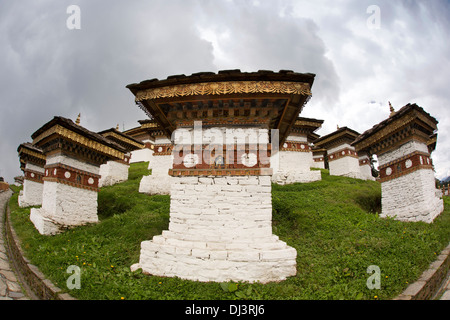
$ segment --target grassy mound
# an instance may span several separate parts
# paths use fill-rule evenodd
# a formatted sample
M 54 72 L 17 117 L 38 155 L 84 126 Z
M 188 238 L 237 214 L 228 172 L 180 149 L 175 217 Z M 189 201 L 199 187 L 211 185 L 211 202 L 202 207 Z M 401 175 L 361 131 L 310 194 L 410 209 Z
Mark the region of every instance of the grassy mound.
M 128 182 L 102 188 L 99 193 L 99 213 L 100 223 L 76 228 L 55 236 L 42 236 L 34 228 L 29 219 L 30 208 L 19 208 L 17 204 L 18 191 L 13 195 L 10 202 L 13 223 L 28 258 L 61 289 L 80 299 L 352 299 L 391 299 L 400 293 L 423 272 L 450 240 L 450 200 L 445 196 L 445 210 L 432 224 L 403 222 L 379 218 L 381 195 L 379 183 L 348 178 L 330 176 L 326 170 L 322 170 L 322 181 L 305 184 L 296 184 L 283 186 L 273 185 L 273 232 L 297 250 L 297 275 L 279 283 L 262 284 L 234 283 L 225 284 L 207 283 L 144 275 L 139 271 L 131 272 L 129 267 L 138 261 L 141 241 L 148 240 L 168 228 L 169 216 L 169 196 L 150 196 L 138 193 L 141 176 L 149 174 L 146 163 L 131 164 Z M 66 283 L 70 276 L 66 271 L 71 264 L 81 267 L 81 288 L 69 290 Z M 381 289 L 367 289 L 366 281 L 372 275 L 366 271 L 370 265 L 379 266 L 381 273 Z

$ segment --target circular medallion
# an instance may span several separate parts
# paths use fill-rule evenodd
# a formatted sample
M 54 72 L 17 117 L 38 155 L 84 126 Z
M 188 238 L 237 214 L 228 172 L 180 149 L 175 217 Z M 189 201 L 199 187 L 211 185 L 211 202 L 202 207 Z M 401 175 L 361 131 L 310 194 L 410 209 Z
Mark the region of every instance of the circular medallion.
M 31 177 L 34 178 L 35 176 L 35 174 L 33 173 L 31 173 Z
M 195 166 L 195 165 L 199 163 L 199 159 L 197 154 L 187 154 L 183 159 L 183 165 L 187 168 L 191 168 Z
M 340 154 L 345 155 L 345 151 L 341 151 L 343 152 Z
M 241 156 L 241 162 L 247 167 L 252 167 L 256 165 L 257 163 L 257 155 L 254 153 L 246 153 Z
M 65 178 L 69 179 L 71 176 L 70 172 L 66 171 L 64 174 Z
M 162 152 L 162 147 L 160 147 L 156 150 L 159 152 Z
M 94 180 L 91 176 L 88 180 L 88 184 L 92 185 L 94 182 Z
M 405 166 L 406 168 L 410 168 L 412 165 L 412 161 L 409 159 L 405 161 Z
M 389 166 L 386 170 L 386 175 L 388 176 L 392 174 L 392 170 Z
M 302 143 L 300 147 L 302 148 L 300 149 L 305 149 L 305 145 L 303 144 Z
M 283 145 L 283 148 L 287 148 L 288 146 L 287 142 L 286 144 L 285 142 Z
M 53 175 L 56 175 L 57 173 L 57 169 L 55 168 L 53 172 Z

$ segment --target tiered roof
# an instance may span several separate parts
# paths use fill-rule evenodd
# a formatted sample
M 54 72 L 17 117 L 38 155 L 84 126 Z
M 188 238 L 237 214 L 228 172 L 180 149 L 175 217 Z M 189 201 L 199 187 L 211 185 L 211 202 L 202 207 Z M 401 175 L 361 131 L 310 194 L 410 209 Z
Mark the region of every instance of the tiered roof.
M 155 120 L 168 137 L 177 127 L 192 125 L 193 120 L 202 120 L 204 126 L 221 124 L 245 126 L 259 124 L 265 124 L 269 129 L 280 129 L 280 144 L 285 140 L 298 115 L 311 95 L 311 89 L 315 75 L 308 73 L 303 74 L 294 72 L 290 70 L 281 70 L 277 72 L 262 70 L 255 72 L 242 72 L 238 70 L 224 70 L 217 73 L 209 72 L 196 73 L 189 76 L 181 75 L 171 76 L 164 80 L 152 79 L 128 85 L 127 88 L 135 95 L 137 104 L 151 117 Z

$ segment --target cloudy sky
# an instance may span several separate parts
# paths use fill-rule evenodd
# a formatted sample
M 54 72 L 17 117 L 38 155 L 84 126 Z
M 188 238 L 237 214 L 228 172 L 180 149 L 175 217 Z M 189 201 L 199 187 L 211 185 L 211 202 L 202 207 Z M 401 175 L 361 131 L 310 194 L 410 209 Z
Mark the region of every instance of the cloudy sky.
M 324 135 L 335 130 L 337 125 L 349 127 L 361 133 L 389 116 L 388 100 L 397 109 L 409 103 L 416 103 L 439 120 L 439 127 L 437 148 L 433 155 L 437 178 L 450 176 L 450 44 L 448 32 L 450 28 L 450 3 L 446 1 L 365 1 L 357 0 L 327 1 L 274 0 L 166 0 L 126 1 L 0 0 L 0 175 L 10 182 L 21 173 L 16 150 L 19 144 L 31 140 L 30 135 L 55 115 L 76 119 L 81 112 L 81 124 L 92 131 L 99 131 L 120 125 L 121 130 L 138 126 L 137 120 L 147 117 L 134 103 L 134 98 L 125 85 L 153 78 L 165 79 L 168 75 L 232 69 L 247 71 L 288 69 L 316 74 L 312 98 L 303 111 L 302 116 L 326 120 L 318 134 Z M 80 10 L 79 21 L 67 8 L 76 4 Z M 81 29 L 69 29 L 78 22 Z

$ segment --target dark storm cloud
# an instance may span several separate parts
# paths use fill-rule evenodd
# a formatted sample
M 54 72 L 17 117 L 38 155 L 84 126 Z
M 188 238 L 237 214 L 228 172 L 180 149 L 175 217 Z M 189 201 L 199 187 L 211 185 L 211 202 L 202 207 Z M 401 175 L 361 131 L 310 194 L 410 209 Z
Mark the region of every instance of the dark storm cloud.
M 450 4 L 446 1 L 421 2 L 417 1 L 375 1 L 380 8 L 381 25 L 379 30 L 369 30 L 366 23 L 369 15 L 366 11 L 373 1 L 347 0 L 337 3 L 332 1 L 266 0 L 213 0 L 96 1 L 78 0 L 56 1 L 0 1 L 0 46 L 1 50 L 0 79 L 0 172 L 10 183 L 15 175 L 21 174 L 16 149 L 21 142 L 29 141 L 33 132 L 57 114 L 74 119 L 81 112 L 82 125 L 95 132 L 118 125 L 126 129 L 137 125 L 137 120 L 147 117 L 134 103 L 134 96 L 124 87 L 128 84 L 152 78 L 165 79 L 168 75 L 237 68 L 245 71 L 290 69 L 299 72 L 316 73 L 312 98 L 305 108 L 303 115 L 326 120 L 320 134 L 325 134 L 335 129 L 337 124 L 364 131 L 388 116 L 387 100 L 398 108 L 410 102 L 417 102 L 440 121 L 438 144 L 433 156 L 438 176 L 450 175 L 449 144 L 450 117 L 448 81 L 450 73 L 450 44 L 447 40 L 450 27 Z M 69 30 L 66 26 L 68 5 L 78 5 L 81 10 L 81 30 Z
M 229 68 L 244 68 L 251 71 L 264 69 L 277 71 L 283 69 L 293 70 L 297 72 L 308 72 L 317 74 L 313 89 L 313 96 L 329 105 L 334 98 L 339 95 L 339 81 L 332 62 L 325 55 L 326 48 L 323 41 L 318 35 L 318 27 L 312 19 L 293 17 L 291 7 L 287 2 L 267 1 L 260 1 L 256 6 L 254 1 L 241 1 L 221 2 L 219 6 L 216 1 L 208 2 L 204 9 L 207 14 L 199 24 L 203 30 L 211 29 L 218 33 L 228 34 L 219 44 L 221 49 L 232 63 L 225 66 Z M 316 92 L 320 92 L 316 97 Z
M 164 78 L 172 74 L 185 73 L 189 74 L 201 70 L 214 69 L 211 44 L 200 38 L 194 24 L 197 8 L 182 1 L 150 1 L 132 2 L 124 1 L 111 3 L 103 1 L 63 1 L 53 2 L 18 1 L 2 4 L 0 12 L 0 45 L 3 51 L 3 62 L 0 68 L 1 115 L 0 120 L 0 153 L 9 155 L 2 159 L 0 171 L 10 183 L 14 175 L 20 174 L 16 150 L 21 142 L 29 141 L 32 133 L 56 114 L 74 119 L 80 111 L 83 126 L 95 131 L 115 127 L 117 123 L 128 128 L 138 125 L 136 121 L 147 116 L 135 106 L 133 96 L 124 86 L 130 83 L 156 77 Z M 81 10 L 81 30 L 69 30 L 66 26 L 67 15 L 66 10 L 70 4 L 77 4 Z

